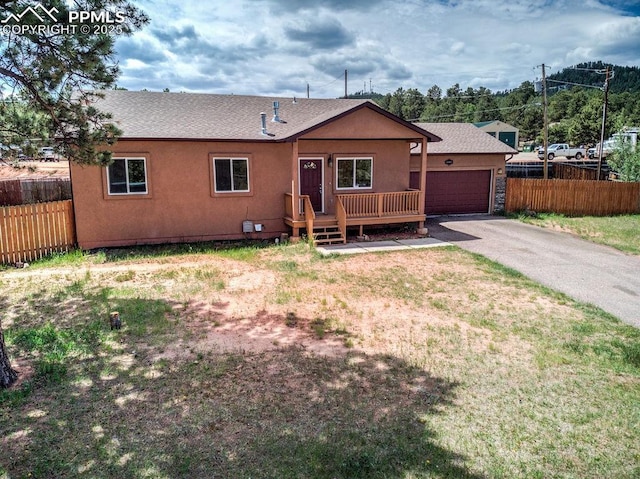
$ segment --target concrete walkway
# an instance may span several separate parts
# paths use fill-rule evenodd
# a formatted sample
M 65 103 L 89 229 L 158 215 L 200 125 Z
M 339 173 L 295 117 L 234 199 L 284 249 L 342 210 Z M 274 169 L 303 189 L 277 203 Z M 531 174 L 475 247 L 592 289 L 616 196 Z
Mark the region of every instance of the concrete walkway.
M 434 238 L 429 237 L 425 238 L 400 240 L 393 240 L 366 242 L 358 242 L 335 245 L 320 246 L 315 249 L 323 255 L 338 254 L 353 254 L 377 252 L 406 250 L 427 248 L 450 245 L 451 244 Z

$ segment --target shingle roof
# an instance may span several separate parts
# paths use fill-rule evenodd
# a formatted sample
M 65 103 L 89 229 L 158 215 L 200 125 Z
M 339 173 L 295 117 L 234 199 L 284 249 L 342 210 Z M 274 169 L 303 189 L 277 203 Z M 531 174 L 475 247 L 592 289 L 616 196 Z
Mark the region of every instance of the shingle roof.
M 420 127 L 442 138 L 441 142 L 433 143 L 429 143 L 428 150 L 428 154 L 518 154 L 517 150 L 514 149 L 470 123 L 415 123 Z
M 96 92 L 104 97 L 96 99 L 95 107 L 112 115 L 113 121 L 123 132 L 121 138 L 170 139 L 235 140 L 277 141 L 293 138 L 330 120 L 360 108 L 371 108 L 405 125 L 420 135 L 426 135 L 430 141 L 440 141 L 437 137 L 388 113 L 368 100 L 338 99 L 304 99 L 282 98 L 238 95 L 230 95 L 111 90 Z M 273 101 L 279 101 L 279 116 L 282 122 L 273 122 Z M 261 111 L 267 114 L 267 136 L 261 133 Z

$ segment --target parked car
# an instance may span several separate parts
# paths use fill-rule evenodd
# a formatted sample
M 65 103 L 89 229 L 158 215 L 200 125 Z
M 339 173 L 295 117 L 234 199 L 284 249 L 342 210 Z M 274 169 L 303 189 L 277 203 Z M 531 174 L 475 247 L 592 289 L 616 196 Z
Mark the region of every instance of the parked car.
M 41 162 L 42 161 L 54 161 L 58 162 L 59 160 L 59 156 L 55 151 L 53 147 L 43 147 L 38 150 L 38 156 Z

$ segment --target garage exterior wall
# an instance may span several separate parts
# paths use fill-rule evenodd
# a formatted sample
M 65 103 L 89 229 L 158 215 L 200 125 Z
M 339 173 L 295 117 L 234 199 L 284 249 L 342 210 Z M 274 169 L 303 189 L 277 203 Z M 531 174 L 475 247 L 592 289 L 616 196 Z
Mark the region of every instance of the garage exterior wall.
M 426 175 L 433 171 L 450 171 L 491 170 L 491 190 L 489 193 L 489 212 L 494 211 L 495 206 L 496 186 L 497 180 L 506 178 L 505 163 L 505 154 L 442 154 L 428 153 Z M 419 171 L 419 155 L 412 155 L 411 160 L 410 168 L 412 172 Z
M 519 140 L 519 129 L 509 124 L 499 121 L 495 121 L 486 125 L 478 126 L 479 129 L 493 136 L 503 142 L 516 149 L 518 148 Z M 505 142 L 503 136 L 508 137 L 512 135 L 504 135 L 505 133 L 509 133 L 514 135 L 513 145 L 509 142 Z

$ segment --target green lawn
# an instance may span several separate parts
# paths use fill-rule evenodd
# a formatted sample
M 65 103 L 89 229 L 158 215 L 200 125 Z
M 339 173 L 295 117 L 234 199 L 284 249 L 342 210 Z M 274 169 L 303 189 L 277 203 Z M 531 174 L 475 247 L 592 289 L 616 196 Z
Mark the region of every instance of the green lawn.
M 541 213 L 533 217 L 521 217 L 525 221 L 540 226 L 552 228 L 559 228 L 573 233 L 585 239 L 598 243 L 610 246 L 628 253 L 640 255 L 640 215 L 625 215 L 609 217 L 568 217 L 556 214 Z
M 26 379 L 16 388 L 0 393 L 0 478 L 395 478 L 631 478 L 640 476 L 640 332 L 591 306 L 581 304 L 530 281 L 514 271 L 454 247 L 324 258 L 300 244 L 265 248 L 184 248 L 179 251 L 136 249 L 90 255 L 77 254 L 23 270 L 0 270 L 0 317 L 14 366 Z M 111 332 L 107 313 L 119 310 L 124 329 Z

